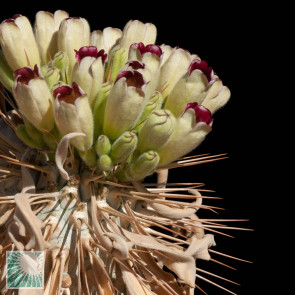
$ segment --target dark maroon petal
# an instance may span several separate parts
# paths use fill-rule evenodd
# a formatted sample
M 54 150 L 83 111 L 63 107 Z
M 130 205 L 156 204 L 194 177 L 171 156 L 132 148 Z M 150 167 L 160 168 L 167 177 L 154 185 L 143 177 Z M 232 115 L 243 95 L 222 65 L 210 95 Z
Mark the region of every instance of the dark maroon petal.
M 206 61 L 201 61 L 196 59 L 192 61 L 189 67 L 189 75 L 195 70 L 197 69 L 203 72 L 206 77 L 209 83 L 211 81 L 212 77 L 213 71 L 211 67 L 208 67 L 208 65 Z
M 100 57 L 102 58 L 102 61 L 103 65 L 104 65 L 107 58 L 107 55 L 103 49 L 102 49 L 98 52 L 97 57 L 97 58 Z
M 126 78 L 126 82 L 128 87 L 135 87 L 139 89 L 143 88 L 142 87 L 145 83 L 145 81 L 142 74 L 137 71 L 122 71 L 124 72 L 120 72 L 117 76 L 115 83 L 120 79 L 124 77 Z
M 162 54 L 162 51 L 160 47 L 158 45 L 150 44 L 145 46 L 142 42 L 138 43 L 135 43 L 130 46 L 130 48 L 136 48 L 140 51 L 141 55 L 142 55 L 149 52 L 153 54 L 155 54 L 159 56 L 159 58 Z
M 210 110 L 209 110 L 203 106 L 198 104 L 197 102 L 191 102 L 193 103 L 188 103 L 186 106 L 184 113 L 189 109 L 191 108 L 194 110 L 196 118 L 196 124 L 200 122 L 203 122 L 207 124 L 208 126 L 213 121 Z
M 103 64 L 104 64 L 107 57 L 107 53 L 106 55 L 103 49 L 99 51 L 98 50 L 96 46 L 84 46 L 80 48 L 79 51 L 75 50 L 76 54 L 75 57 L 79 64 L 84 57 L 92 57 L 96 58 L 101 57 L 102 59 Z
M 194 108 L 196 116 L 196 123 L 203 122 L 207 124 L 208 126 L 212 122 L 211 113 L 208 109 L 201 105 L 199 106 L 197 106 Z
M 16 70 L 13 74 L 14 78 L 18 81 L 17 82 L 24 84 L 28 84 L 30 80 L 31 80 L 37 77 L 41 77 L 41 75 L 37 66 L 36 64 L 34 67 L 34 69 L 30 67 L 24 67 Z
M 7 19 L 2 22 L 6 22 L 5 23 L 15 22 L 15 19 L 21 16 L 21 14 L 16 14 L 12 16 L 12 18 Z
M 73 82 L 72 84 L 72 88 L 70 85 L 64 85 L 57 88 L 53 91 L 53 95 L 56 100 L 57 98 L 59 102 L 63 101 L 67 103 L 74 104 L 76 99 L 82 96 L 83 94 L 83 93 L 77 83 Z
M 139 43 L 134 43 L 129 47 L 132 48 L 137 48 L 141 53 L 144 48 L 145 47 L 143 43 L 141 42 Z
M 15 20 L 17 18 L 23 16 L 20 14 L 14 14 L 12 18 Z
M 138 61 L 131 61 L 127 62 L 127 65 L 131 67 L 132 69 L 136 70 L 140 69 L 144 69 L 145 67 L 146 66 L 142 63 Z
M 191 102 L 193 103 L 189 103 L 187 104 L 185 110 L 184 111 L 185 113 L 188 109 L 193 108 L 194 109 L 197 105 L 198 107 L 198 103 L 196 102 Z
M 77 50 L 79 51 L 75 50 L 76 54 L 75 56 L 79 64 L 83 58 L 88 56 L 97 58 L 98 51 L 96 47 L 94 46 L 84 46 Z
M 81 19 L 81 17 L 69 17 L 65 19 L 67 21 L 73 19 Z
M 162 54 L 162 50 L 158 45 L 150 44 L 146 46 L 145 47 L 144 52 L 141 54 L 147 53 L 145 52 L 149 52 L 159 56 L 159 58 Z

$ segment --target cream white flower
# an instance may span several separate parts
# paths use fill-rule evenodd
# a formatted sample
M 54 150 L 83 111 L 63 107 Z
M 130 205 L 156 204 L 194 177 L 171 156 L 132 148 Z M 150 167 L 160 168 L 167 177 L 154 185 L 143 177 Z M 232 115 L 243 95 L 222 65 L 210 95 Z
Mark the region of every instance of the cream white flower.
M 100 50 L 101 49 L 102 49 L 108 54 L 111 49 L 116 43 L 118 39 L 122 36 L 122 32 L 121 30 L 117 28 L 108 27 L 104 29 L 102 30 L 104 31 L 98 30 L 96 30 L 91 33 L 90 44 L 90 45 L 95 46 Z
M 34 29 L 35 37 L 38 47 L 40 55 L 41 61 L 43 64 L 47 64 L 54 56 L 58 51 L 58 42 L 57 37 L 60 24 L 62 20 L 68 18 L 69 14 L 62 10 L 58 10 L 53 14 L 46 11 L 39 11 L 36 15 Z
M 35 68 L 25 67 L 18 70 L 14 72 L 15 82 L 13 88 L 13 93 L 16 100 L 19 108 L 21 112 L 26 118 L 29 121 L 40 131 L 50 131 L 54 128 L 54 123 L 52 103 L 52 97 L 46 82 L 38 70 L 36 65 Z
M 19 15 L 15 15 L 13 18 L 4 20 L 0 25 L 0 42 L 3 52 L 8 63 L 13 71 L 26 66 L 34 67 L 36 65 L 40 67 L 39 51 L 34 36 L 32 27 L 29 20 L 25 16 Z
M 58 47 L 59 51 L 62 51 L 66 53 L 69 59 L 69 76 L 70 76 L 75 63 L 76 63 L 75 52 L 74 50 L 78 50 L 84 46 L 89 46 L 90 40 L 90 28 L 88 23 L 86 19 L 79 17 L 73 17 L 64 19 L 61 23 L 58 32 Z

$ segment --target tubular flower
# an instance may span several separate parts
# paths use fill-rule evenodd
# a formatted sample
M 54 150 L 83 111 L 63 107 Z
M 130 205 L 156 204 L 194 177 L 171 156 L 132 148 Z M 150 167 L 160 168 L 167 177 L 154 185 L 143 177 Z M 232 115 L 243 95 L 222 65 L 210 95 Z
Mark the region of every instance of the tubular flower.
M 72 144 L 80 151 L 86 151 L 90 149 L 92 145 L 93 141 L 93 124 L 92 111 L 91 111 L 87 96 L 75 82 L 73 81 L 72 86 L 66 85 L 59 87 L 54 90 L 53 95 L 55 99 L 54 104 L 54 115 L 56 123 L 62 135 L 66 135 L 70 133 L 79 132 L 85 134 L 85 137 L 78 137 L 71 140 Z
M 69 15 L 66 11 L 58 10 L 54 14 L 44 11 L 39 11 L 36 15 L 36 19 L 34 28 L 35 36 L 40 55 L 41 60 L 43 64 L 47 64 L 54 56 L 58 51 L 57 37 L 60 24 L 63 20 L 69 17 Z
M 0 25 L 0 44 L 6 59 L 8 63 L 13 71 L 26 66 L 30 66 L 32 67 L 36 64 L 40 67 L 39 53 L 36 42 L 34 36 L 32 27 L 28 19 L 24 16 L 18 14 L 13 16 L 13 18 L 4 20 Z
M 104 74 L 104 64 L 107 56 L 102 48 L 99 52 L 95 46 L 84 46 L 79 49 L 79 51 L 76 51 L 76 57 L 77 61 L 74 67 L 72 74 L 72 81 L 77 83 L 83 90 L 87 95 L 91 106 L 93 104 L 94 100 L 100 89 L 103 82 Z
M 137 20 L 130 20 L 122 30 L 110 27 L 92 32 L 86 19 L 79 17 L 70 17 L 67 12 L 59 10 L 53 14 L 43 11 L 37 12 L 34 29 L 25 16 L 16 15 L 0 24 L 0 81 L 13 97 L 8 100 L 12 106 L 15 98 L 15 110 L 4 113 L 0 121 L 2 146 L 0 196 L 0 233 L 0 267 L 0 274 L 5 273 L 5 252 L 12 250 L 46 250 L 45 260 L 44 287 L 39 294 L 128 294 L 132 295 L 163 294 L 194 294 L 196 277 L 201 278 L 196 267 L 195 259 L 210 260 L 209 248 L 215 246 L 214 235 L 206 233 L 208 227 L 226 227 L 204 219 L 198 219 L 196 213 L 201 208 L 212 208 L 202 204 L 204 198 L 192 183 L 167 184 L 169 169 L 207 162 L 201 157 L 181 158 L 198 146 L 212 129 L 212 115 L 228 101 L 230 94 L 229 90 L 208 64 L 199 57 L 181 48 L 155 44 L 157 31 L 155 25 Z M 148 183 L 154 173 L 157 177 L 156 183 Z M 0 285 L 5 286 L 5 278 L 0 275 Z
M 143 110 L 146 103 L 146 100 L 144 90 L 146 83 L 141 73 L 137 71 L 124 71 L 119 73 L 112 89 L 106 102 L 104 118 L 103 132 L 112 140 L 115 140 L 121 134 L 129 129 L 134 127 L 136 122 Z
M 14 76 L 15 80 L 13 87 L 13 92 L 19 108 L 24 117 L 34 125 L 38 130 L 43 131 L 45 130 L 50 131 L 54 128 L 54 122 L 52 104 L 52 97 L 46 82 L 42 77 L 37 66 L 35 66 L 34 69 L 30 67 L 26 67 L 19 69 L 14 72 Z
M 65 19 L 61 22 L 60 27 L 58 31 L 58 47 L 59 51 L 62 51 L 66 53 L 69 59 L 69 76 L 71 73 L 75 63 L 76 63 L 75 52 L 74 50 L 78 50 L 84 46 L 89 46 L 90 40 L 90 30 L 88 22 L 84 18 L 78 17 L 70 17 Z
M 160 157 L 160 165 L 167 164 L 185 155 L 194 149 L 203 141 L 205 137 L 211 130 L 212 125 L 213 121 L 211 117 L 211 112 L 203 106 L 199 106 L 196 102 L 187 104 L 187 105 L 182 116 L 177 118 L 175 130 L 170 139 L 162 148 L 158 150 Z M 177 143 L 182 142 L 182 145 Z

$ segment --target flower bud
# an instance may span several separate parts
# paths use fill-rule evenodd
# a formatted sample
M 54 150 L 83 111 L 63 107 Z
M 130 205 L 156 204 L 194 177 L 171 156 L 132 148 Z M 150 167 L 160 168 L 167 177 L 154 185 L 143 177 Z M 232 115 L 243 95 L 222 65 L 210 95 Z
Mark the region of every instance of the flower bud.
M 153 112 L 148 118 L 144 124 L 139 134 L 138 139 L 138 145 L 137 149 L 142 153 L 149 150 L 154 150 L 156 151 L 162 147 L 170 138 L 175 128 L 175 119 L 173 115 L 170 111 L 161 109 Z
M 29 122 L 33 124 L 38 130 L 43 131 L 51 131 L 54 126 L 54 121 L 52 103 L 52 97 L 49 89 L 45 80 L 41 76 L 36 65 L 35 68 L 25 67 L 17 70 L 14 73 L 15 80 L 13 88 L 13 93 L 18 105 L 21 112 L 26 118 Z
M 112 159 L 108 155 L 104 154 L 100 156 L 97 163 L 100 169 L 107 172 L 111 171 L 113 167 Z
M 51 60 L 58 50 L 58 45 L 57 34 L 60 24 L 62 20 L 68 18 L 69 16 L 67 12 L 61 10 L 57 10 L 54 14 L 44 11 L 39 11 L 36 15 L 34 28 L 36 41 L 39 51 L 42 64 L 47 64 Z
M 105 73 L 106 81 L 114 82 L 118 74 L 121 69 L 125 64 L 127 60 L 127 50 L 122 47 L 123 46 L 117 45 L 110 51 L 109 56 L 107 61 Z
M 12 87 L 14 82 L 13 73 L 4 56 L 2 50 L 0 50 L 0 83 L 2 83 L 4 87 L 10 91 L 12 90 Z
M 154 44 L 156 39 L 157 31 L 156 26 L 150 23 L 145 23 L 145 24 L 137 20 L 132 21 L 131 19 L 126 25 L 123 30 L 122 36 L 119 42 L 120 45 L 124 48 L 128 50 L 131 44 L 141 42 L 146 45 L 149 44 Z
M 122 36 L 122 32 L 120 29 L 109 27 L 103 29 L 103 31 L 99 30 L 96 30 L 91 33 L 90 44 L 90 45 L 95 46 L 100 50 L 101 49 L 102 49 L 108 54 L 113 46 L 114 46 L 117 40 Z
M 83 18 L 77 17 L 72 18 L 67 18 L 62 21 L 58 33 L 58 48 L 60 51 L 64 51 L 67 55 L 69 59 L 69 77 L 76 62 L 75 55 L 75 49 L 77 50 L 84 46 L 88 46 L 90 41 L 90 28 L 88 22 Z
M 39 54 L 37 46 L 33 32 L 32 27 L 29 21 L 25 16 L 20 15 L 16 15 L 12 18 L 4 21 L 0 24 L 0 43 L 4 54 L 7 61 L 9 65 L 13 71 L 23 67 L 28 66 L 40 65 Z
M 59 69 L 60 70 L 61 80 L 61 81 L 65 82 L 67 81 L 69 66 L 69 59 L 66 53 L 62 51 L 60 51 L 56 53 L 53 60 L 53 66 Z
M 194 149 L 203 141 L 207 134 L 211 131 L 212 121 L 211 115 L 210 111 L 194 102 L 187 105 L 184 112 L 182 116 L 176 119 L 176 125 L 175 130 L 172 135 L 169 141 L 161 148 L 158 151 L 160 158 L 159 166 L 164 165 L 176 160 L 190 152 Z
M 108 82 L 103 84 L 102 85 L 98 94 L 95 99 L 93 108 L 94 128 L 94 138 L 97 138 L 102 132 L 103 124 L 104 120 L 104 116 L 106 101 L 112 88 L 112 83 Z
M 60 73 L 59 69 L 58 69 L 54 67 L 50 67 L 52 68 L 48 68 L 44 76 L 45 79 L 48 85 L 49 89 L 51 89 L 51 88 L 54 84 L 60 80 Z
M 111 145 L 110 141 L 107 136 L 103 135 L 100 135 L 97 140 L 95 144 L 95 149 L 98 156 L 100 156 L 104 154 L 109 154 L 109 153 L 111 149 Z
M 54 114 L 56 123 L 62 135 L 64 136 L 70 133 L 77 132 L 86 134 L 85 136 L 81 136 L 71 139 L 71 143 L 81 152 L 89 150 L 92 145 L 93 141 L 93 123 L 92 112 L 86 95 L 77 84 L 73 81 L 72 86 L 68 85 L 65 85 L 55 89 L 53 93 L 54 99 Z
M 144 108 L 146 101 L 144 90 L 146 84 L 142 75 L 137 71 L 125 71 L 120 73 L 117 78 L 106 102 L 104 118 L 103 133 L 107 135 L 111 140 L 115 140 L 119 136 L 125 131 L 134 127 Z
M 104 74 L 104 64 L 107 56 L 102 48 L 99 52 L 95 46 L 85 46 L 76 51 L 76 58 L 78 62 L 75 65 L 73 69 L 71 81 L 77 83 L 83 90 L 86 93 L 90 103 L 90 106 L 92 106 L 95 98 L 98 93 L 101 86 L 103 82 Z
M 112 145 L 110 153 L 110 157 L 112 158 L 114 164 L 115 163 L 119 163 L 125 161 L 129 156 L 135 149 L 137 145 L 137 137 L 135 133 L 134 132 L 126 131 L 119 137 L 117 139 Z
M 186 73 L 191 62 L 191 57 L 190 53 L 180 48 L 174 48 L 170 55 L 167 59 L 165 63 L 161 66 L 159 79 L 158 84 L 159 89 L 163 89 L 161 91 L 164 99 L 164 101 L 180 78 Z
M 144 153 L 143 153 L 132 163 L 131 164 L 129 169 L 126 174 L 127 174 L 127 177 L 133 180 L 140 180 L 153 173 L 158 165 L 160 158 L 159 154 L 157 152 L 153 151 L 148 151 Z

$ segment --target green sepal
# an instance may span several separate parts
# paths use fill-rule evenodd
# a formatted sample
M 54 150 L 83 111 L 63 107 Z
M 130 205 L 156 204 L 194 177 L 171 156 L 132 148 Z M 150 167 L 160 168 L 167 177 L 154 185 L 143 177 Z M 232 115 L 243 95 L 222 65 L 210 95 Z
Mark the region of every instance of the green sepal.
M 109 94 L 113 84 L 108 82 L 103 84 L 98 94 L 95 99 L 93 110 L 94 128 L 94 139 L 95 141 L 102 132 L 103 123 L 104 119 L 104 112 L 107 98 Z
M 90 149 L 86 151 L 79 151 L 79 154 L 82 159 L 87 166 L 92 167 L 96 166 L 97 160 L 97 156 L 95 151 L 93 150 L 95 149 Z
M 128 56 L 128 52 L 122 47 L 119 45 L 117 45 L 110 51 L 107 63 L 106 64 L 106 68 L 105 73 L 106 81 L 109 81 L 114 82 L 120 70 L 125 64 L 127 60 Z
M 43 134 L 32 124 L 25 118 L 23 116 L 23 120 L 25 124 L 26 130 L 27 135 L 34 141 L 37 146 L 43 148 L 45 147 L 45 143 L 43 139 Z
M 138 120 L 134 129 L 139 132 L 142 128 L 146 119 L 147 119 L 152 112 L 158 109 L 160 109 L 163 101 L 163 98 L 160 92 L 156 91 L 148 101 L 143 111 L 143 112 Z
M 8 64 L 3 54 L 2 50 L 0 50 L 0 81 L 6 89 L 7 89 L 11 92 L 12 91 L 12 87 L 14 83 L 13 71 L 12 70 Z
M 38 146 L 36 142 L 29 136 L 26 130 L 26 126 L 22 124 L 22 125 L 17 126 L 15 132 L 19 139 L 20 139 L 27 145 L 32 148 L 41 149 L 44 147 L 42 146 Z

